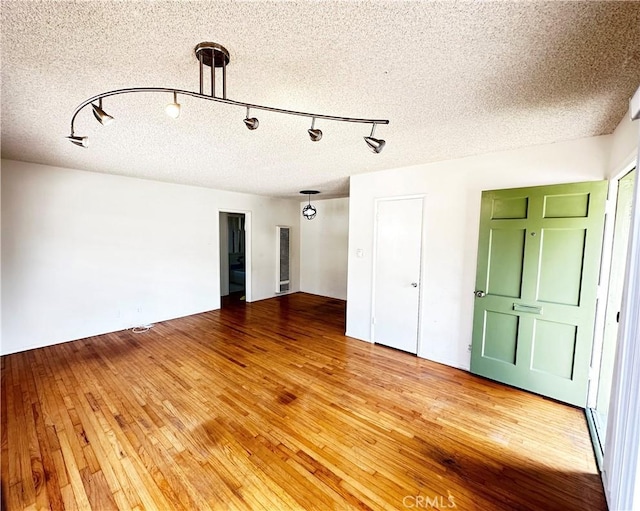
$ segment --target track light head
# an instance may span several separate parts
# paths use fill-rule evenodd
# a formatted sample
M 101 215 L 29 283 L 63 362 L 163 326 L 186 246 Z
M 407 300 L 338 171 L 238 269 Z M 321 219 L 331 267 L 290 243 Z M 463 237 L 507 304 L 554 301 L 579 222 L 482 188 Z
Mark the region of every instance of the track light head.
M 259 122 L 257 118 L 248 118 L 248 117 L 244 119 L 244 123 L 249 130 L 254 130 L 258 128 L 259 124 Z
M 102 99 L 99 99 L 99 105 L 91 104 L 94 116 L 98 122 L 105 126 L 111 123 L 115 119 L 105 112 L 102 108 Z
M 254 130 L 258 128 L 259 124 L 259 123 L 258 119 L 254 117 L 250 119 L 250 107 L 247 107 L 246 112 L 246 116 L 244 120 L 243 121 L 248 129 L 250 130 Z
M 172 118 L 176 119 L 180 116 L 181 107 L 177 100 L 177 94 L 174 90 L 173 95 L 173 102 L 166 105 L 165 110 L 167 115 Z
M 259 125 L 260 127 L 260 122 L 254 117 L 249 117 L 249 107 L 247 107 L 247 115 L 244 119 L 244 125 L 249 129 L 252 131 L 256 129 Z
M 176 119 L 179 117 L 181 108 L 179 103 L 170 103 L 166 105 L 165 110 L 167 115 L 172 118 Z
M 321 140 L 323 135 L 321 130 L 320 129 L 316 129 L 314 128 L 315 122 L 315 117 L 313 117 L 311 127 L 308 131 L 308 133 L 312 141 L 316 142 Z
M 66 137 L 69 141 L 75 145 L 86 148 L 88 147 L 88 137 L 84 137 L 71 135 Z
M 386 144 L 386 141 L 381 139 L 377 139 L 372 137 L 364 137 L 364 139 L 367 144 L 371 150 L 372 152 L 376 153 L 376 154 L 381 152 Z
M 319 129 L 309 129 L 308 132 L 311 139 L 311 140 L 315 142 L 321 140 L 323 135 L 321 130 Z
M 377 139 L 373 137 L 375 132 L 376 125 L 375 122 L 372 126 L 371 134 L 367 137 L 363 137 L 368 146 L 372 152 L 376 153 L 376 154 L 381 152 L 386 144 L 386 141 L 381 139 Z

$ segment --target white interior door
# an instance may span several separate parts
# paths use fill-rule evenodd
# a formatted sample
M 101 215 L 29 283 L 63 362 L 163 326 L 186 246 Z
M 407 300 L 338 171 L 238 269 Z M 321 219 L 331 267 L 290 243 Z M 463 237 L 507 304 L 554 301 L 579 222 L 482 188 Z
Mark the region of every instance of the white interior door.
M 406 199 L 381 200 L 377 203 L 373 322 L 373 342 L 412 353 L 417 353 L 420 279 L 421 275 L 422 220 L 423 212 L 423 198 L 410 198 Z

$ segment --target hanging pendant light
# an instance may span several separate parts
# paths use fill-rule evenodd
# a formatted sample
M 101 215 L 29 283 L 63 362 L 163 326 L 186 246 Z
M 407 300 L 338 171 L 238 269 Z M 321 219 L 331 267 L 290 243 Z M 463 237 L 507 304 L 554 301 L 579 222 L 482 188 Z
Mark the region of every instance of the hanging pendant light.
M 310 200 L 311 195 L 319 194 L 320 192 L 316 190 L 304 190 L 299 192 L 301 193 L 299 194 L 308 195 L 309 202 L 302 210 L 302 216 L 308 220 L 312 220 L 317 215 L 317 209 L 311 205 Z

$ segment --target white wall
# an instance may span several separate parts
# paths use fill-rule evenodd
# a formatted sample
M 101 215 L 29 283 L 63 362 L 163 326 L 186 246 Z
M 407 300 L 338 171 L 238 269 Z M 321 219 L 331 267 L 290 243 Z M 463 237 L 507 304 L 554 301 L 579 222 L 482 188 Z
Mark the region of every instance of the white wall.
M 275 225 L 282 224 L 292 225 L 292 291 L 299 290 L 299 201 L 278 199 L 142 180 L 6 160 L 2 160 L 2 353 L 5 354 L 214 309 L 220 308 L 219 209 L 252 211 L 252 301 L 275 296 L 276 246 Z
M 469 369 L 470 355 L 467 348 L 471 341 L 474 291 L 481 192 L 485 190 L 604 179 L 608 163 L 611 136 L 603 136 L 500 152 L 399 169 L 352 176 L 350 183 L 350 207 L 347 304 L 347 335 L 367 341 L 371 340 L 372 258 L 374 223 L 374 198 L 425 194 L 425 239 L 422 288 L 423 300 L 419 307 L 422 333 L 418 349 L 419 356 L 457 367 Z M 363 250 L 363 258 L 356 258 L 357 249 Z
M 347 294 L 347 260 L 349 221 L 349 198 L 339 198 L 338 199 L 312 200 L 312 204 L 318 209 L 317 217 L 309 221 L 304 219 L 300 220 L 300 290 L 309 293 L 346 300 Z M 300 205 L 300 219 L 302 209 L 308 202 L 304 201 Z
M 631 165 L 635 163 L 638 150 L 638 129 L 637 122 L 632 122 L 630 112 L 627 112 L 612 134 L 611 148 L 607 171 L 607 178 L 621 177 L 620 173 L 624 171 Z

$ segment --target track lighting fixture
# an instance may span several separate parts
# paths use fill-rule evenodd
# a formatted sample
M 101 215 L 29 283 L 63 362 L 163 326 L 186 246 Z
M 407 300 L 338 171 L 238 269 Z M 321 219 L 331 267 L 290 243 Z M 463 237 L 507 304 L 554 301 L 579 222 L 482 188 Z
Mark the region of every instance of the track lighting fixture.
M 375 122 L 372 126 L 371 135 L 363 138 L 371 150 L 373 152 L 377 154 L 381 152 L 386 144 L 385 140 L 373 138 L 374 133 L 375 131 L 376 125 Z
M 244 122 L 246 126 L 249 130 L 254 130 L 258 128 L 259 124 L 259 122 L 257 118 L 254 117 L 249 119 L 250 111 L 249 107 L 247 107 L 247 114 L 245 120 L 244 118 Z
M 311 140 L 315 142 L 321 140 L 323 135 L 321 130 L 319 129 L 314 129 L 315 121 L 315 116 L 312 120 L 311 128 L 308 131 Z
M 165 110 L 168 116 L 175 119 L 179 117 L 181 109 L 180 105 L 177 101 L 177 92 L 173 90 L 173 102 L 166 105 Z
M 115 119 L 105 112 L 102 108 L 102 98 L 100 98 L 97 106 L 92 103 L 91 105 L 94 116 L 101 124 L 105 126 L 111 123 Z
M 74 137 L 75 120 L 80 111 L 91 103 L 94 115 L 98 121 L 105 125 L 112 121 L 112 117 L 102 110 L 102 99 L 111 96 L 133 93 L 173 93 L 173 103 L 166 105 L 166 113 L 176 119 L 180 114 L 181 107 L 177 100 L 178 93 L 182 95 L 235 106 L 239 106 L 247 109 L 247 115 L 244 122 L 248 129 L 254 130 L 260 125 L 256 117 L 249 118 L 249 108 L 278 113 L 311 118 L 312 123 L 308 133 L 312 141 L 319 141 L 322 137 L 322 131 L 315 128 L 315 119 L 322 119 L 332 121 L 354 123 L 373 124 L 372 134 L 364 139 L 374 153 L 379 153 L 385 145 L 385 140 L 373 139 L 373 133 L 377 124 L 389 124 L 389 120 L 383 119 L 371 119 L 343 117 L 297 111 L 248 103 L 227 99 L 226 80 L 226 68 L 230 61 L 230 55 L 227 49 L 219 44 L 210 42 L 202 42 L 195 47 L 195 55 L 199 64 L 199 92 L 158 87 L 144 87 L 117 89 L 98 94 L 82 102 L 74 111 L 71 118 L 71 135 L 66 138 L 76 145 L 87 147 L 87 137 Z M 205 75 L 205 66 L 210 67 L 210 93 L 206 94 L 204 89 Z M 221 69 L 222 97 L 216 95 L 216 81 L 217 69 Z M 98 105 L 93 104 L 98 100 Z
M 307 220 L 311 220 L 315 217 L 317 213 L 317 209 L 311 205 L 310 200 L 310 196 L 320 193 L 319 191 L 315 190 L 304 190 L 299 192 L 301 194 L 308 195 L 309 203 L 303 207 L 302 212 L 303 217 L 307 219 Z

